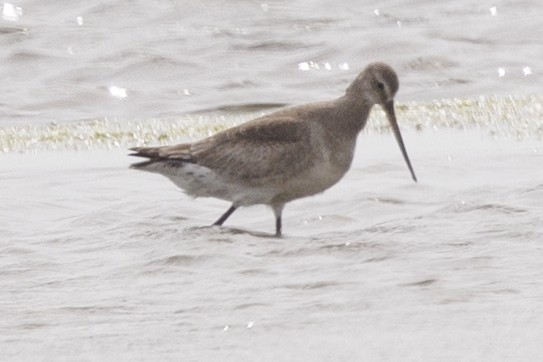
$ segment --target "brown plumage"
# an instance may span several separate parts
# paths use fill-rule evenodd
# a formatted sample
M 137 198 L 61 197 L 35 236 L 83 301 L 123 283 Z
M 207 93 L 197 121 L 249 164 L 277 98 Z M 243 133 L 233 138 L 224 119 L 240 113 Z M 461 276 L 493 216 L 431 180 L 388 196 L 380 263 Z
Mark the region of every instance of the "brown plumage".
M 383 63 L 373 63 L 368 66 L 348 88 L 345 95 L 335 100 L 304 105 L 287 108 L 223 131 L 199 141 L 164 147 L 135 147 L 131 155 L 150 159 L 130 167 L 163 174 L 193 197 L 216 197 L 232 202 L 232 207 L 214 224 L 221 225 L 237 207 L 258 204 L 266 204 L 272 207 L 276 216 L 276 234 L 281 235 L 281 215 L 284 205 L 289 201 L 321 192 L 338 182 L 349 168 L 353 157 L 357 135 L 366 123 L 370 109 L 375 104 L 381 104 L 385 110 L 412 176 L 416 180 L 401 138 L 394 113 L 393 98 L 398 88 L 398 79 L 393 69 Z

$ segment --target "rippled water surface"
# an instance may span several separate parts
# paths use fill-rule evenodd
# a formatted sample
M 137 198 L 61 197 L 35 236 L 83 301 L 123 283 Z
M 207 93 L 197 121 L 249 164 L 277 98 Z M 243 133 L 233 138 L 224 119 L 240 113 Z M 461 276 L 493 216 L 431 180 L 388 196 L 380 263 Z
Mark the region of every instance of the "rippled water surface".
M 542 293 L 543 169 L 533 166 L 543 162 L 543 149 L 538 142 L 499 141 L 458 131 L 450 134 L 405 134 L 421 183 L 413 184 L 390 135 L 363 135 L 352 169 L 343 181 L 322 195 L 288 204 L 284 216 L 285 238 L 272 238 L 273 222 L 272 211 L 260 206 L 237 211 L 224 228 L 208 227 L 229 205 L 217 200 L 190 200 L 164 178 L 128 170 L 124 152 L 98 151 L 41 154 L 37 156 L 8 154 L 4 159 L 2 197 L 2 306 L 1 339 L 3 354 L 11 359 L 33 359 L 38 355 L 47 360 L 67 359 L 194 360 L 292 360 L 302 355 L 313 360 L 419 360 L 463 359 L 523 360 L 539 354 Z M 462 137 L 464 148 L 457 148 L 457 139 Z
M 401 82 L 400 100 L 424 100 L 485 95 L 523 95 L 541 91 L 543 51 L 540 40 L 540 1 L 534 0 L 518 3 L 506 1 L 481 1 L 476 3 L 461 1 L 408 3 L 396 0 L 376 2 L 345 1 L 340 6 L 324 1 L 236 1 L 227 3 L 212 0 L 200 1 L 137 0 L 127 4 L 114 1 L 12 1 L 3 5 L 4 15 L 0 21 L 0 78 L 2 82 L 0 105 L 0 124 L 70 121 L 118 116 L 128 119 L 173 116 L 192 111 L 231 105 L 259 103 L 280 103 L 295 104 L 338 96 L 358 71 L 371 61 L 382 60 L 394 66 L 400 74 Z M 20 15 L 10 18 L 11 8 L 19 9 Z
M 3 361 L 90 361 L 113 360 L 208 361 L 400 361 L 528 361 L 540 358 L 543 294 L 543 117 L 540 15 L 543 8 L 539 1 L 509 2 L 344 2 L 338 4 L 322 1 L 131 1 L 11 1 L 0 3 L 0 349 Z M 366 130 L 360 135 L 352 169 L 340 183 L 321 195 L 293 202 L 284 209 L 284 239 L 273 238 L 273 213 L 264 207 L 241 209 L 221 228 L 208 226 L 230 205 L 218 200 L 188 198 L 163 177 L 129 170 L 125 148 L 141 144 L 164 144 L 197 139 L 287 105 L 338 97 L 366 64 L 377 59 L 390 63 L 400 75 L 397 114 L 419 182 L 413 184 L 380 110 L 374 110 Z

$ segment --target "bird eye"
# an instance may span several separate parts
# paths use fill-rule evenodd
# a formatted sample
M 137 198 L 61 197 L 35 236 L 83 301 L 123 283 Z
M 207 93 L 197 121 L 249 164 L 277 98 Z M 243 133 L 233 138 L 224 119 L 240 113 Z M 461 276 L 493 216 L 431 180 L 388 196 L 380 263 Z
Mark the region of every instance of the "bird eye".
M 384 90 L 384 84 L 382 82 L 378 82 L 377 85 L 377 86 L 380 90 Z

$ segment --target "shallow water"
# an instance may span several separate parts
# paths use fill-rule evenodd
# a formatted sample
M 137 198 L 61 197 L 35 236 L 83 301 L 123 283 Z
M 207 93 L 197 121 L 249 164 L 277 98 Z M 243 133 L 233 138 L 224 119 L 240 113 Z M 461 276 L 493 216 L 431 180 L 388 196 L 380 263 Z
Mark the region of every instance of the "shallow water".
M 285 238 L 274 239 L 272 211 L 260 206 L 237 211 L 223 228 L 206 227 L 229 206 L 218 200 L 191 200 L 179 192 L 166 178 L 126 169 L 129 162 L 122 151 L 50 152 L 36 156 L 5 154 L 0 214 L 3 221 L 2 272 L 3 314 L 0 337 L 4 357 L 9 360 L 30 359 L 39 354 L 45 360 L 97 359 L 150 360 L 291 360 L 300 356 L 314 360 L 429 360 L 488 359 L 504 361 L 531 359 L 541 352 L 539 335 L 543 297 L 541 286 L 543 241 L 543 169 L 533 167 L 543 162 L 541 142 L 497 140 L 485 136 L 457 131 L 450 133 L 406 133 L 405 138 L 420 181 L 413 184 L 390 135 L 362 135 L 353 167 L 343 181 L 322 195 L 288 204 L 284 216 Z M 464 147 L 457 148 L 458 138 L 463 140 Z
M 540 2 L 535 1 L 478 3 L 458 2 L 405 4 L 397 0 L 364 5 L 349 0 L 332 9 L 323 1 L 222 2 L 135 1 L 128 3 L 30 0 L 1 5 L 0 27 L 0 183 L 0 349 L 3 360 L 94 360 L 271 361 L 304 359 L 314 361 L 448 361 L 469 360 L 516 361 L 537 360 L 541 354 L 543 247 L 543 103 L 541 92 Z M 222 228 L 208 226 L 230 206 L 220 200 L 188 198 L 164 177 L 130 170 L 125 148 L 140 144 L 164 144 L 200 138 L 285 105 L 338 97 L 360 69 L 373 60 L 386 60 L 398 70 L 401 84 L 397 114 L 419 183 L 413 183 L 379 109 L 374 110 L 368 126 L 360 136 L 353 167 L 343 180 L 324 194 L 287 204 L 284 214 L 284 239 L 273 238 L 273 212 L 261 206 L 237 210 Z
M 117 116 L 127 120 L 175 116 L 191 111 L 234 105 L 269 103 L 296 104 L 337 97 L 360 70 L 373 60 L 389 62 L 400 73 L 401 89 L 398 98 L 402 101 L 425 101 L 444 98 L 539 93 L 543 82 L 541 62 L 543 51 L 540 40 L 541 1 L 463 1 L 407 3 L 397 0 L 363 4 L 355 0 L 344 1 L 341 6 L 331 6 L 328 1 L 312 0 L 255 2 L 242 0 L 229 3 L 215 0 L 198 1 L 136 0 L 126 4 L 113 1 L 71 1 L 11 0 L 12 7 L 19 7 L 22 14 L 16 21 L 5 16 L 0 17 L 0 77 L 2 81 L 0 104 L 0 125 L 5 125 L 82 120 Z

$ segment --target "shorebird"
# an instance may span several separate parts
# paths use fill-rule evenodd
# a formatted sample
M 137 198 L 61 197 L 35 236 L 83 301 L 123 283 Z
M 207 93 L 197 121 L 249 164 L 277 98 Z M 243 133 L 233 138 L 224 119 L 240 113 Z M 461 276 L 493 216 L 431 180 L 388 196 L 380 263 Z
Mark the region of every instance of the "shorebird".
M 238 207 L 260 204 L 269 205 L 275 214 L 275 234 L 280 237 L 282 230 L 282 212 L 285 204 L 296 199 L 321 193 L 339 181 L 349 169 L 353 158 L 357 136 L 366 124 L 371 107 L 377 103 L 384 109 L 413 180 L 417 181 L 403 142 L 394 111 L 394 97 L 398 90 L 399 82 L 395 71 L 385 63 L 378 62 L 369 64 L 348 87 L 344 95 L 334 100 L 289 107 L 255 119 L 195 142 L 161 147 L 134 147 L 131 156 L 146 157 L 146 161 L 132 164 L 131 168 L 162 174 L 192 197 L 213 197 L 231 202 L 231 207 L 212 225 L 222 225 Z

